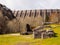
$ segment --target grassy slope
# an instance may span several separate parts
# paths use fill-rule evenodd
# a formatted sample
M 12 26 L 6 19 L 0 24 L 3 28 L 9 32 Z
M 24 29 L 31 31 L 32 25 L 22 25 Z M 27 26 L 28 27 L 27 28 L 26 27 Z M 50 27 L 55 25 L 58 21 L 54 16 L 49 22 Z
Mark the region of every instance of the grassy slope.
M 60 45 L 60 25 L 50 25 L 53 27 L 57 26 L 58 27 L 52 29 L 57 33 L 57 35 L 58 37 L 51 38 L 45 39 L 33 39 L 32 35 L 26 35 L 22 36 L 24 35 L 14 36 L 8 34 L 6 35 L 0 35 L 0 45 Z

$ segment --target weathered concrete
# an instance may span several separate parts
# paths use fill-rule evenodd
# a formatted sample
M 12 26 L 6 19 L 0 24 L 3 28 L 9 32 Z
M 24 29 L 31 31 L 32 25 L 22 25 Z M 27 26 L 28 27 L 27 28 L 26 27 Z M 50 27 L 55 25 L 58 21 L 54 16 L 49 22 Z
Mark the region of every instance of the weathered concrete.
M 13 11 L 14 15 L 20 24 L 19 23 L 20 27 L 20 31 L 23 32 L 27 32 L 26 29 L 26 24 L 29 24 L 31 28 L 32 29 L 38 26 L 42 26 L 43 25 L 47 22 L 49 23 L 47 24 L 54 23 L 59 23 L 60 21 L 60 9 L 40 9 L 42 10 L 39 9 L 37 10 L 25 10 Z

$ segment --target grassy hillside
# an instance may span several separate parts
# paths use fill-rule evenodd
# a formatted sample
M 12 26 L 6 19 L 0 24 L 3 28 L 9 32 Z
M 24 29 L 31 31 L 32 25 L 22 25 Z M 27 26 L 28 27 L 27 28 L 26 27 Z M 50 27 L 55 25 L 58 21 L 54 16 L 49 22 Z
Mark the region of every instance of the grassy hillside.
M 5 35 L 0 35 L 0 45 L 60 45 L 60 25 L 56 25 L 56 24 L 51 25 L 53 27 L 52 29 L 54 30 L 55 33 L 57 33 L 57 37 L 49 38 L 48 39 L 35 39 L 33 38 L 33 35 L 19 35 L 18 33 L 17 35 L 12 35 L 12 34 L 5 34 Z M 54 28 L 55 27 L 55 28 Z

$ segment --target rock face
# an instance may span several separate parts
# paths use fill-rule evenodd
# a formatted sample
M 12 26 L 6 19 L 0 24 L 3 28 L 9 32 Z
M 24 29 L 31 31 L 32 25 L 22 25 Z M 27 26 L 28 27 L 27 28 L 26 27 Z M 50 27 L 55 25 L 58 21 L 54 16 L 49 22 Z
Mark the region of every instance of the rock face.
M 0 4 L 0 34 L 6 33 L 10 32 L 9 31 L 7 27 L 8 21 L 13 20 L 11 19 L 15 18 L 11 10 L 9 9 L 4 5 Z
M 0 4 L 0 11 L 2 12 L 3 16 L 5 16 L 10 20 L 14 18 L 15 18 L 11 10 L 4 5 Z

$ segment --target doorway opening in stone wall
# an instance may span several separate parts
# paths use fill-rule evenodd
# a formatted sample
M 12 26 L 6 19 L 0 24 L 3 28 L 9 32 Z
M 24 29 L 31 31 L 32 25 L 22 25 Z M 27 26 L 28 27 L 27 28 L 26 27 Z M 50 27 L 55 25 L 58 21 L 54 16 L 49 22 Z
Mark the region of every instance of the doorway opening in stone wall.
M 26 24 L 26 29 L 28 34 L 32 34 L 32 30 L 30 25 L 28 24 Z

